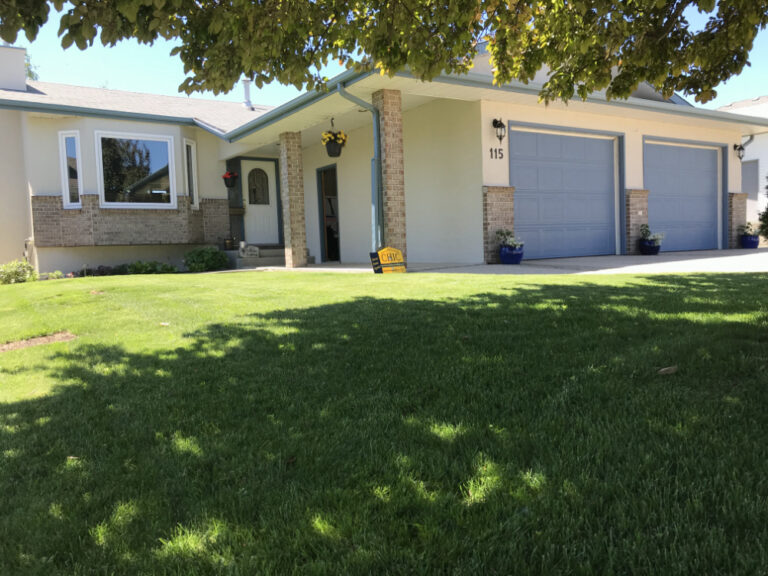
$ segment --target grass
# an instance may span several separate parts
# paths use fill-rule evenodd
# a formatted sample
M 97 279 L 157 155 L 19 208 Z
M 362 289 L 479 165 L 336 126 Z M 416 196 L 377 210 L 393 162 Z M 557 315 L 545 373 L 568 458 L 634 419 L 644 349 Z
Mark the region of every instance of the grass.
M 238 274 L 92 278 L 0 287 L 0 343 L 67 330 L 79 339 L 0 354 L 0 574 L 751 574 L 765 574 L 768 561 L 768 314 L 767 275 L 618 277 L 514 277 L 415 275 L 394 278 L 338 274 L 242 273 Z M 676 365 L 677 373 L 659 376 L 658 369 Z

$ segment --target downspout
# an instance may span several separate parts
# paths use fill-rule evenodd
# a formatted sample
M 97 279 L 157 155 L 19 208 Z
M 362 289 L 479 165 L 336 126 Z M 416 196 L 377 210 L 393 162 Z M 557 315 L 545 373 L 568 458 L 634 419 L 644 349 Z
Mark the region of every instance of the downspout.
M 745 148 L 751 144 L 754 141 L 755 137 L 754 135 L 750 135 L 748 139 L 744 142 L 741 143 L 741 147 L 742 146 Z
M 371 161 L 371 222 L 372 226 L 371 251 L 375 252 L 383 245 L 382 240 L 383 205 L 382 174 L 380 147 L 380 119 L 379 110 L 372 105 L 346 91 L 344 84 L 340 82 L 337 86 L 337 91 L 342 97 L 371 112 L 373 124 L 373 157 Z

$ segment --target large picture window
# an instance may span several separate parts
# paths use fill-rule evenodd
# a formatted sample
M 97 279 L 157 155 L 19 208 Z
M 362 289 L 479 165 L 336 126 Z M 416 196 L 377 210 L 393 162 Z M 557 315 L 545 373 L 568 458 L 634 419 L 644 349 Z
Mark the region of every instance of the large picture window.
M 169 137 L 97 132 L 96 140 L 99 183 L 102 206 L 109 207 L 162 208 L 176 208 L 176 198 L 173 159 L 173 139 Z
M 64 131 L 59 133 L 60 162 L 63 204 L 65 208 L 81 208 L 82 183 L 81 154 L 80 155 L 79 135 L 79 131 Z

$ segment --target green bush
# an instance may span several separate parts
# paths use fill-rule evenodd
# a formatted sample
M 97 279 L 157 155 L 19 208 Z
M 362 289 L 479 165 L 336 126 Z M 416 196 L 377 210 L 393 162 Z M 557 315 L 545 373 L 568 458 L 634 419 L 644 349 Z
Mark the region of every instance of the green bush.
M 55 279 L 60 279 L 64 278 L 64 274 L 60 271 L 56 270 L 58 271 L 51 272 L 47 274 L 47 278 L 50 280 Z
M 157 261 L 151 261 L 147 262 L 137 261 L 126 265 L 126 274 L 164 274 L 177 273 L 178 269 L 174 266 L 169 264 L 165 264 Z
M 184 258 L 184 263 L 189 272 L 200 272 L 220 270 L 229 268 L 229 259 L 225 253 L 214 247 L 203 247 L 191 251 L 186 254 Z
M 37 274 L 33 266 L 24 260 L 15 260 L 6 264 L 0 266 L 0 284 L 10 284 L 27 282 L 37 280 Z
M 759 227 L 758 225 L 759 232 L 764 238 L 768 239 L 768 207 L 759 215 Z

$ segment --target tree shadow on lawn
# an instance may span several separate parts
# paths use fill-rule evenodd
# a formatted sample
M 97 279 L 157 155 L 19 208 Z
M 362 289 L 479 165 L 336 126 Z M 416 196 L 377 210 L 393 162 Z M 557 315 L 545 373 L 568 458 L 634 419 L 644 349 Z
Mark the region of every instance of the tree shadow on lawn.
M 656 277 L 620 288 L 596 284 L 546 285 L 449 301 L 363 298 L 331 305 L 246 316 L 238 323 L 210 326 L 189 335 L 189 346 L 156 354 L 132 352 L 121 346 L 82 346 L 53 360 L 62 383 L 51 396 L 0 406 L 0 573 L 446 573 L 465 574 L 631 572 L 755 573 L 767 564 L 768 512 L 768 426 L 766 384 L 768 313 L 754 301 L 764 277 Z M 680 369 L 672 376 L 657 376 L 656 369 L 675 363 Z

